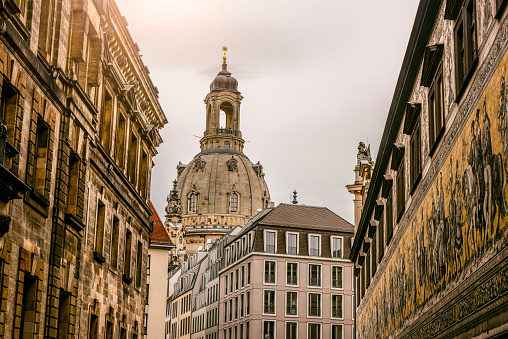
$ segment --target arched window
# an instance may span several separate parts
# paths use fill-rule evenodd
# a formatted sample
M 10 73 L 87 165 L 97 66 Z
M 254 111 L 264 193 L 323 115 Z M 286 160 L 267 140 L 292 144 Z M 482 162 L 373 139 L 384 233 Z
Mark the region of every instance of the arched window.
M 190 212 L 196 212 L 197 200 L 197 195 L 196 193 L 192 193 L 189 197 L 188 210 Z
M 230 212 L 237 212 L 238 210 L 238 197 L 237 193 L 234 192 L 230 194 Z

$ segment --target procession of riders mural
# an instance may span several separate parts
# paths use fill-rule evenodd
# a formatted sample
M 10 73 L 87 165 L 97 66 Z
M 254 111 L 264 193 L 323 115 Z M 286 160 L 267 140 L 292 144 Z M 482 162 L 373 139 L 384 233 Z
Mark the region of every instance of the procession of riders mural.
M 408 224 L 383 273 L 365 304 L 357 321 L 358 338 L 384 338 L 394 333 L 398 337 L 421 338 L 432 338 L 488 305 L 508 291 L 508 265 L 501 260 L 506 257 L 508 211 L 507 200 L 508 148 L 508 56 L 505 55 L 490 80 L 460 133 L 449 146 L 451 150 L 422 201 Z M 428 317 L 421 317 L 429 313 L 434 313 Z M 413 326 L 415 322 L 420 322 L 418 326 Z

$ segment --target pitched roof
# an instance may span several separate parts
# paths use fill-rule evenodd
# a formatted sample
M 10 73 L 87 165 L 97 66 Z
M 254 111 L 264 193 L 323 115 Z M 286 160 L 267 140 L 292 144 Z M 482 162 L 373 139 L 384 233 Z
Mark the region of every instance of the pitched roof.
M 171 240 L 168 232 L 162 222 L 151 201 L 149 202 L 152 213 L 150 220 L 153 225 L 153 230 L 150 234 L 150 244 L 163 245 L 169 246 L 173 247 L 173 244 Z
M 327 208 L 323 207 L 291 204 L 280 204 L 268 213 L 263 219 L 258 222 L 258 225 L 281 226 L 302 228 L 311 229 L 337 231 L 350 233 L 354 233 L 354 226 Z

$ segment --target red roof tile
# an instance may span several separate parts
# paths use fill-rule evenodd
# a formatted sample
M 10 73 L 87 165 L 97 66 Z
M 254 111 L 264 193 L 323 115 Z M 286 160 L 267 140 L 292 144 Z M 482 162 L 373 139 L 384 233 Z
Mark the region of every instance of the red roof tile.
M 168 232 L 162 222 L 151 201 L 150 202 L 150 206 L 152 213 L 150 217 L 150 221 L 151 221 L 153 226 L 153 230 L 150 235 L 150 243 L 163 244 L 167 245 L 168 244 L 172 245 L 172 243 Z

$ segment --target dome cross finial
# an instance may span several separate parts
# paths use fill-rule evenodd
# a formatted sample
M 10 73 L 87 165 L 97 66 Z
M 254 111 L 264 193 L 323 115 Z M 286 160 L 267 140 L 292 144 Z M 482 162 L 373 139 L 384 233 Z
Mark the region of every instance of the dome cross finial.
M 226 53 L 228 50 L 227 46 L 223 46 L 222 49 L 224 52 L 223 58 L 223 62 L 225 63 L 227 59 L 227 57 Z

